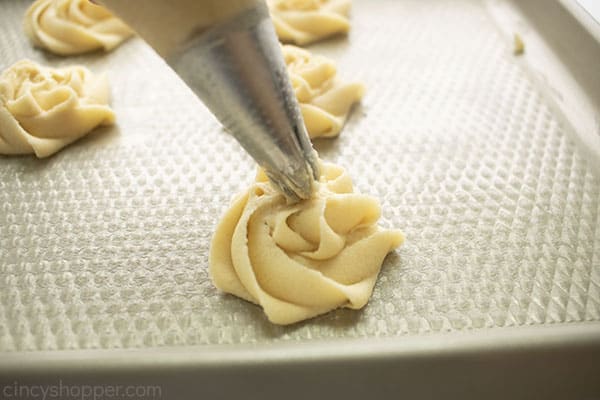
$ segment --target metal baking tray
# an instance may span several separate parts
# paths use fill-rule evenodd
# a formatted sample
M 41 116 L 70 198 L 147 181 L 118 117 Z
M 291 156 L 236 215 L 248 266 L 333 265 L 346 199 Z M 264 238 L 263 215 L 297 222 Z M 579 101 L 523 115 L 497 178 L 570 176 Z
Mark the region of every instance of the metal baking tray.
M 309 47 L 336 60 L 340 77 L 364 82 L 368 90 L 338 139 L 314 143 L 322 158 L 347 167 L 357 189 L 381 199 L 384 226 L 403 229 L 408 241 L 386 259 L 371 301 L 362 311 L 340 310 L 286 328 L 269 324 L 259 307 L 215 290 L 207 273 L 209 241 L 216 224 L 232 196 L 247 187 L 256 171 L 252 161 L 159 57 L 136 37 L 110 53 L 63 58 L 33 49 L 22 33 L 21 20 L 29 1 L 3 0 L 0 4 L 0 68 L 26 57 L 53 66 L 80 63 L 109 76 L 118 125 L 98 130 L 50 158 L 0 157 L 0 387 L 5 397 L 44 384 L 107 395 L 109 386 L 138 385 L 147 398 L 324 398 L 535 398 L 600 399 L 600 73 L 600 37 L 597 24 L 577 1 L 354 0 L 351 34 Z M 513 54 L 513 37 L 517 33 L 525 44 L 524 55 Z M 149 384 L 160 388 L 149 395 Z

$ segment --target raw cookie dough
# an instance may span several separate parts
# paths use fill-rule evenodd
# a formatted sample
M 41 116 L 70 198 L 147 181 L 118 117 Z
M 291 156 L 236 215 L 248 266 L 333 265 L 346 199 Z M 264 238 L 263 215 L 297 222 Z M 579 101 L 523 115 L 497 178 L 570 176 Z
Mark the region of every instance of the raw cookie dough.
M 290 45 L 284 45 L 282 49 L 290 78 L 297 97 L 307 130 L 311 138 L 322 137 L 333 137 L 339 135 L 353 104 L 362 98 L 364 91 L 364 86 L 359 83 L 345 83 L 336 78 L 336 67 L 334 62 L 326 57 L 315 55 L 306 50 Z
M 348 32 L 350 27 L 348 16 L 351 6 L 351 0 L 267 0 L 267 2 L 277 35 L 282 42 L 304 45 L 315 42 L 333 35 Z
M 401 245 L 404 239 L 401 231 L 381 229 L 376 223 L 380 216 L 380 206 L 375 198 L 353 192 L 352 180 L 340 166 L 322 163 L 320 181 L 312 199 L 293 204 L 287 203 L 285 197 L 272 187 L 263 172 L 259 172 L 256 181 L 247 191 L 236 198 L 218 226 L 210 249 L 210 271 L 214 284 L 220 289 L 262 306 L 269 320 L 277 324 L 291 324 L 342 307 L 360 309 L 366 304 L 371 294 L 383 261 L 387 253 Z
M 87 0 L 36 0 L 27 10 L 24 21 L 25 32 L 36 46 L 47 49 L 57 54 L 64 55 L 78 54 L 101 49 L 108 51 L 114 48 L 133 34 L 132 30 L 120 20 L 112 15 L 108 10 Z
M 108 107 L 109 95 L 109 86 L 105 76 L 95 76 L 87 69 L 81 66 L 73 66 L 57 69 L 41 66 L 28 60 L 21 60 L 4 71 L 0 76 L 0 154 L 25 154 L 34 153 L 39 157 L 46 157 L 56 152 L 65 146 L 85 135 L 99 125 L 113 124 L 115 117 L 113 111 Z
M 514 36 L 514 44 L 513 53 L 518 56 L 523 54 L 525 50 L 525 45 L 523 40 L 521 36 L 520 35 L 515 33 Z

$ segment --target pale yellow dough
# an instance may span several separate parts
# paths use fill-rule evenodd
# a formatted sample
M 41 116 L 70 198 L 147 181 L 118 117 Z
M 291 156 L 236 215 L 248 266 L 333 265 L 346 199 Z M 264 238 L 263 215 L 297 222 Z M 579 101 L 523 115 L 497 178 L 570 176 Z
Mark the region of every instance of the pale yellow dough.
M 27 10 L 24 21 L 24 28 L 26 33 L 35 45 L 60 55 L 73 55 L 101 49 L 109 51 L 131 36 L 133 32 L 129 27 L 103 7 L 94 4 L 87 0 L 36 0 Z
M 267 0 L 267 2 L 277 35 L 282 42 L 303 45 L 318 41 L 333 35 L 348 32 L 350 27 L 348 16 L 351 6 L 351 0 Z
M 263 172 L 259 172 L 255 183 L 244 193 L 236 198 L 218 226 L 210 249 L 210 273 L 214 283 L 219 289 L 260 305 L 271 322 L 278 324 L 290 324 L 325 313 L 339 307 L 358 309 L 366 304 L 371 294 L 383 261 L 387 253 L 401 245 L 404 239 L 401 231 L 381 229 L 377 224 L 380 214 L 379 202 L 370 196 L 354 193 L 351 179 L 340 166 L 322 163 L 322 176 L 312 199 L 293 204 L 288 203 L 285 197 L 272 187 Z
M 114 123 L 115 115 L 108 105 L 109 99 L 109 86 L 105 76 L 95 76 L 87 69 L 81 66 L 73 66 L 57 69 L 42 66 L 27 60 L 21 60 L 4 71 L 0 76 L 0 154 L 25 154 L 34 153 L 39 157 L 46 157 L 56 152 L 65 146 L 90 132 L 94 127 Z
M 313 54 L 306 50 L 290 45 L 284 45 L 282 48 L 291 82 L 296 94 L 307 130 L 311 138 L 324 137 L 335 137 L 339 134 L 347 118 L 352 105 L 361 99 L 365 90 L 363 85 L 359 83 L 347 83 L 340 80 L 336 77 L 336 67 L 333 61 L 325 57 Z

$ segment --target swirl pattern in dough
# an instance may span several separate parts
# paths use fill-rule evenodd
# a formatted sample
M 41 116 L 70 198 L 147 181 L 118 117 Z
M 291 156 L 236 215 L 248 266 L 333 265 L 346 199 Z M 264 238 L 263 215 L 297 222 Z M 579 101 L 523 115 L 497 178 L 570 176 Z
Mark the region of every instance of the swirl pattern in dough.
M 336 78 L 336 67 L 334 62 L 326 57 L 315 55 L 306 50 L 290 45 L 284 45 L 282 48 L 291 82 L 296 94 L 308 133 L 311 138 L 322 137 L 334 137 L 339 135 L 353 104 L 359 101 L 364 93 L 364 86 L 359 83 L 346 83 Z
M 336 34 L 349 32 L 350 25 L 348 17 L 351 6 L 351 0 L 268 0 L 267 2 L 277 35 L 282 42 L 304 45 L 318 41 Z
M 115 115 L 108 105 L 109 99 L 109 91 L 108 82 L 105 76 L 95 76 L 87 69 L 81 66 L 73 66 L 56 69 L 42 66 L 27 60 L 21 60 L 0 74 L 0 154 L 25 154 L 34 153 L 41 158 L 52 154 L 91 131 L 94 127 L 114 123 Z
M 214 284 L 220 289 L 262 306 L 269 320 L 277 324 L 289 324 L 319 315 L 340 307 L 359 309 L 366 304 L 371 294 L 383 261 L 387 253 L 401 245 L 404 239 L 401 231 L 381 229 L 376 224 L 380 216 L 380 208 L 377 200 L 369 196 L 354 193 L 351 180 L 344 170 L 336 165 L 322 163 L 322 174 L 313 198 L 293 204 L 286 202 L 286 198 L 272 187 L 263 172 L 259 172 L 257 179 L 247 192 L 237 197 L 217 228 L 210 250 L 210 271 Z
M 73 55 L 101 49 L 108 51 L 116 47 L 126 39 L 133 35 L 133 31 L 124 23 L 103 7 L 92 3 L 88 0 L 36 0 L 27 10 L 24 21 L 25 32 L 36 46 L 47 49 L 59 55 Z

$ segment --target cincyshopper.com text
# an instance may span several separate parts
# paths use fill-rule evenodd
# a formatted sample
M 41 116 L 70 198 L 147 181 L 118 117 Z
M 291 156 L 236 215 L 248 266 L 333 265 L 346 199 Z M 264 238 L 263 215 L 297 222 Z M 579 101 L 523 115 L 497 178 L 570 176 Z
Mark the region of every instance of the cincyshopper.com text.
M 8 400 L 26 400 L 30 399 L 41 400 L 49 400 L 53 399 L 68 400 L 95 400 L 108 399 L 139 400 L 162 399 L 162 387 L 157 385 L 108 385 L 102 384 L 92 385 L 66 384 L 61 380 L 55 384 L 22 384 L 16 381 L 11 384 L 1 386 L 0 398 Z

